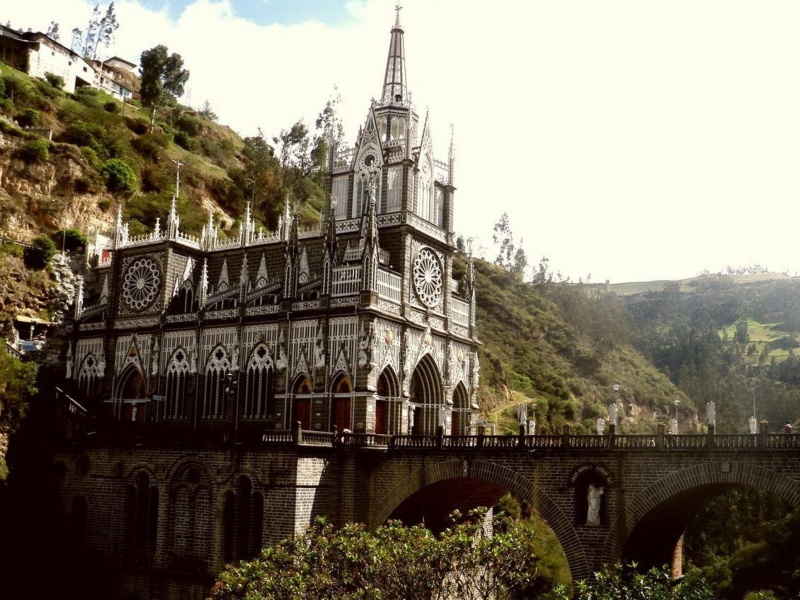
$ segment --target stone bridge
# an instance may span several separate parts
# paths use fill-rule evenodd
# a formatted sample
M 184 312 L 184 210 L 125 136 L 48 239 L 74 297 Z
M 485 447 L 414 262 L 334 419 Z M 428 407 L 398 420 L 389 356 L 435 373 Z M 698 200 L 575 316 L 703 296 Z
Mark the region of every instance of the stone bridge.
M 371 436 L 357 436 L 345 441 L 358 448 L 355 458 L 359 463 L 353 506 L 340 505 L 340 518 L 365 521 L 373 528 L 394 517 L 410 523 L 423 521 L 435 530 L 451 511 L 491 505 L 508 491 L 536 509 L 554 531 L 566 554 L 573 580 L 588 579 L 604 563 L 634 560 L 644 566 L 672 565 L 673 574 L 680 574 L 681 538 L 694 514 L 712 497 L 732 487 L 752 487 L 768 492 L 800 508 L 800 434 L 723 434 L 665 435 L 663 428 L 655 435 L 571 435 L 567 427 L 562 435 L 530 436 L 396 437 L 387 442 L 386 450 L 379 450 Z M 595 516 L 591 518 L 588 497 L 589 486 L 603 490 Z
M 228 443 L 216 446 L 141 439 L 112 448 L 87 441 L 57 455 L 55 465 L 62 505 L 88 546 L 118 568 L 122 589 L 135 589 L 143 569 L 163 584 L 186 590 L 188 565 L 192 566 L 193 593 L 185 596 L 202 598 L 207 586 L 248 539 L 264 546 L 300 531 L 317 516 L 326 516 L 335 524 L 358 521 L 375 528 L 391 517 L 440 529 L 451 511 L 492 505 L 509 492 L 538 511 L 551 527 L 564 549 L 573 580 L 590 579 L 603 564 L 634 560 L 645 567 L 671 564 L 675 574 L 680 573 L 682 536 L 694 514 L 712 497 L 734 487 L 753 487 L 771 493 L 795 507 L 800 507 L 800 434 L 714 434 L 666 435 L 663 428 L 651 435 L 572 435 L 567 427 L 561 435 L 475 436 L 388 436 L 276 430 L 246 444 Z M 590 486 L 602 493 L 594 509 L 587 498 Z M 152 537 L 135 536 L 138 530 L 152 532 Z

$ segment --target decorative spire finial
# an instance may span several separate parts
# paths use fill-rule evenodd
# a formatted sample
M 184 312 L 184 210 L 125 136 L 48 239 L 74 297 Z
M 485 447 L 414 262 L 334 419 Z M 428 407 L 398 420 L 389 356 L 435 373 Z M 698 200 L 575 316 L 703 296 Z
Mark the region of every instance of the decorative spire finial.
M 400 23 L 399 19 L 400 11 L 403 8 L 398 1 L 395 7 L 396 13 L 396 20 L 395 27 L 400 27 Z

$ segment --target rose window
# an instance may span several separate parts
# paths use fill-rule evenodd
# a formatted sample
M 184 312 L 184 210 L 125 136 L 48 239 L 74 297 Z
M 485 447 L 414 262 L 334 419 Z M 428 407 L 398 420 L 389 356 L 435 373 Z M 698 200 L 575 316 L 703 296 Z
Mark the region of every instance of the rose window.
M 142 258 L 134 261 L 125 273 L 122 285 L 123 299 L 130 308 L 137 311 L 145 309 L 152 304 L 158 294 L 160 282 L 160 273 L 157 264 L 149 258 Z
M 428 248 L 423 248 L 417 255 L 414 261 L 413 270 L 413 277 L 416 294 L 421 302 L 428 307 L 434 307 L 438 305 L 441 297 L 442 287 L 442 269 L 439 261 L 434 252 Z

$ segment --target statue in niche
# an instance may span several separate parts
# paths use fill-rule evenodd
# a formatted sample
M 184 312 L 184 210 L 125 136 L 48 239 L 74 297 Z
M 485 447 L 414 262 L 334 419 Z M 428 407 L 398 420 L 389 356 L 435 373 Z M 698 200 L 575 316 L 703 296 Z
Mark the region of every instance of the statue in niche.
M 314 360 L 315 368 L 319 369 L 325 367 L 325 357 L 323 344 L 323 340 L 319 339 L 315 345 L 314 352 Z
M 239 348 L 238 343 L 234 342 L 232 346 L 232 350 L 231 352 L 232 356 L 231 363 L 231 370 L 236 372 L 239 368 Z
M 601 486 L 596 486 L 592 483 L 588 484 L 587 499 L 588 504 L 587 513 L 586 525 L 593 526 L 600 526 L 600 511 L 602 495 L 604 494 L 604 488 Z
M 197 355 L 196 350 L 191 348 L 187 348 L 187 354 L 189 355 L 190 369 L 190 373 L 195 374 L 197 373 Z
M 276 362 L 276 365 L 279 371 L 284 371 L 287 367 L 288 363 L 286 355 L 283 346 L 283 344 L 279 344 L 278 349 L 278 358 Z

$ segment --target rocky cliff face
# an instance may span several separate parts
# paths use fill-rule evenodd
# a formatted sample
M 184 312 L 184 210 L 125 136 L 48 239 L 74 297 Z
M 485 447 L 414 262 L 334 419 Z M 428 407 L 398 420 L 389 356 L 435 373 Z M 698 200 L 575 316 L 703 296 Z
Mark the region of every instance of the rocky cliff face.
M 95 230 L 108 231 L 113 225 L 113 199 L 106 193 L 93 193 L 88 191 L 97 186 L 92 180 L 93 174 L 77 147 L 67 144 L 52 143 L 49 160 L 42 162 L 27 162 L 19 157 L 19 151 L 29 140 L 0 134 L 0 235 L 22 242 L 29 242 L 37 236 L 51 234 L 59 229 L 75 227 L 89 234 Z

